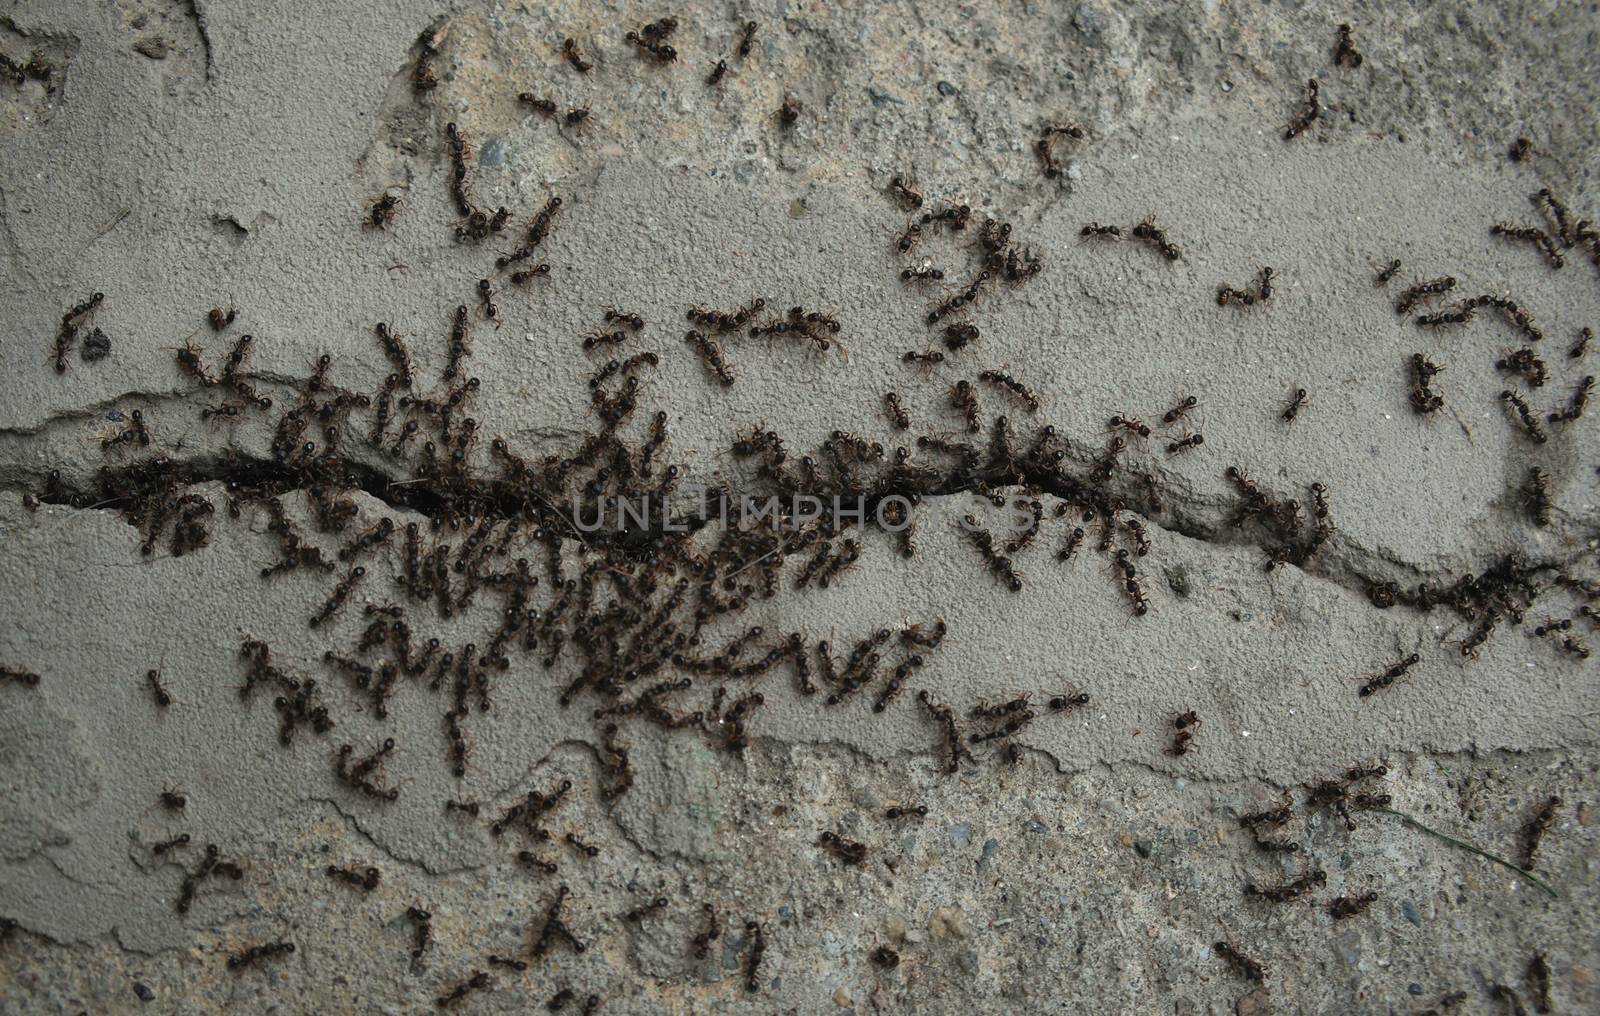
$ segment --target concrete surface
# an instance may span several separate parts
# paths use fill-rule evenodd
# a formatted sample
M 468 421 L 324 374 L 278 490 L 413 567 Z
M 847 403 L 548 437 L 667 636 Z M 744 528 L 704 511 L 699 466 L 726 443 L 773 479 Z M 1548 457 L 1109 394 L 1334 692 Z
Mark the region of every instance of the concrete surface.
M 0 1012 L 421 1012 L 477 969 L 493 976 L 462 1010 L 525 1013 L 567 986 L 610 1012 L 1420 1012 L 1459 989 L 1463 1012 L 1510 1012 L 1490 991 L 1503 982 L 1533 1006 L 1528 957 L 1548 955 L 1555 1012 L 1596 1010 L 1596 667 L 1530 630 L 1560 616 L 1592 640 L 1580 595 L 1553 577 L 1597 578 L 1594 415 L 1533 446 L 1506 415 L 1494 361 L 1523 340 L 1490 311 L 1460 329 L 1422 329 L 1392 309 L 1409 283 L 1450 273 L 1461 295 L 1508 294 L 1536 315 L 1551 381 L 1526 391 L 1540 415 L 1560 408 L 1599 355 L 1567 356 L 1580 328 L 1600 326 L 1600 269 L 1577 247 L 1559 272 L 1488 225 L 1541 221 L 1527 196 L 1547 186 L 1580 218 L 1596 216 L 1596 12 L 1567 6 L 913 5 L 371 4 L 129 2 L 11 4 L 0 19 L 0 54 L 53 62 L 51 83 L 0 81 L 0 371 L 0 664 L 41 674 L 37 688 L 0 682 L 0 916 L 18 923 L 0 945 Z M 1133 617 L 1095 528 L 1074 561 L 1054 560 L 1073 523 L 1049 512 L 1013 595 L 947 520 L 982 504 L 963 493 L 921 509 L 915 557 L 868 530 L 858 565 L 826 589 L 792 589 L 805 556 L 789 558 L 779 594 L 709 628 L 712 646 L 752 625 L 848 647 L 877 627 L 946 621 L 951 636 L 882 714 L 872 686 L 835 708 L 799 693 L 788 666 L 729 688 L 764 694 L 738 756 L 709 733 L 621 720 L 636 781 L 609 801 L 597 698 L 557 702 L 580 665 L 513 651 L 488 713 L 472 713 L 467 776 L 451 777 L 441 695 L 403 680 L 383 720 L 322 656 L 359 638 L 363 603 L 404 602 L 416 637 L 484 646 L 498 621 L 499 593 L 449 621 L 394 591 L 403 541 L 364 559 L 368 577 L 332 626 L 305 625 L 338 576 L 304 570 L 262 581 L 277 545 L 260 506 L 224 510 L 237 463 L 270 461 L 274 426 L 324 352 L 335 384 L 372 394 L 390 370 L 371 326 L 391 321 L 416 356 L 419 389 L 438 391 L 452 312 L 496 278 L 498 318 L 473 327 L 480 469 L 497 434 L 529 460 L 570 451 L 599 426 L 584 379 L 607 359 L 578 345 L 617 306 L 649 322 L 625 348 L 659 353 L 627 431 L 636 445 L 659 408 L 686 478 L 761 488 L 729 443 L 760 422 L 798 458 L 838 429 L 913 448 L 912 434 L 963 436 L 947 388 L 988 368 L 1012 372 L 1040 395 L 1036 415 L 980 384 L 985 449 L 1003 411 L 1026 444 L 1048 422 L 1080 474 L 1101 452 L 1112 413 L 1151 421 L 1192 393 L 1203 447 L 1171 457 L 1179 427 L 1130 445 L 1110 487 L 1149 527 L 1148 615 Z M 1026 285 L 992 287 L 967 317 L 983 335 L 931 373 L 909 369 L 900 354 L 938 344 L 923 318 L 936 296 L 897 277 L 928 256 L 954 292 L 980 265 L 968 240 L 929 228 L 913 258 L 893 250 L 906 219 L 886 190 L 896 173 L 916 178 L 932 209 L 959 202 L 1008 222 L 1045 265 Z M 206 547 L 177 557 L 164 537 L 149 557 L 116 503 L 94 503 L 98 474 L 160 454 L 180 464 L 217 511 Z M 726 338 L 736 384 L 717 386 L 682 339 L 690 304 L 729 309 L 753 297 L 835 314 L 844 350 Z M 1474 659 L 1459 652 L 1473 625 L 1448 607 L 1375 609 L 1373 583 L 1447 584 L 1511 556 L 1539 570 L 1525 623 L 1500 625 Z M 1032 722 L 1011 765 L 993 744 L 947 777 L 920 689 L 957 708 L 1083 689 L 1087 707 Z M 1494 855 L 1519 857 L 1518 830 L 1551 794 L 1562 798 L 1534 869 L 1559 895 L 1389 815 L 1309 808 L 1303 786 L 1381 759 L 1393 808 Z M 363 411 L 344 430 L 360 516 L 343 535 L 318 531 L 303 492 L 281 498 L 302 532 L 328 554 L 383 518 L 419 524 L 416 461 L 369 448 Z M 1282 499 L 1326 483 L 1336 530 L 1317 557 L 1267 572 L 1262 527 L 1235 528 L 1231 465 Z M 282 749 L 269 693 L 241 705 L 239 644 L 261 638 L 286 673 L 316 679 L 338 726 Z M 192 339 L 214 371 L 240 333 L 256 336 L 246 376 L 276 404 L 228 425 L 201 416 L 222 397 L 179 374 L 174 353 Z M 445 122 L 470 134 L 477 199 L 515 212 L 505 237 L 454 243 Z M 551 277 L 515 288 L 491 264 L 551 194 L 564 204 L 541 255 Z M 62 312 L 97 290 L 110 358 L 51 369 Z M 545 846 L 486 831 L 493 815 L 572 779 Z M 357 795 L 333 773 L 337 746 L 371 751 L 389 736 L 391 804 Z M 1260 852 L 1236 819 L 1293 791 L 1299 857 Z M 1152 214 L 1183 251 L 1172 263 L 1141 243 L 1081 243 L 1085 222 L 1131 225 Z M 1445 409 L 1425 419 L 1409 411 L 1405 362 L 1416 351 L 1440 363 Z M 1069 119 L 1089 130 L 1050 180 L 1031 151 L 1040 121 Z M 207 879 L 186 915 L 174 903 L 205 842 L 245 868 L 242 880 Z M 590 949 L 527 955 L 560 884 L 568 922 Z M 646 63 L 622 34 L 672 12 L 677 63 Z M 1328 877 L 1306 900 L 1273 906 L 1243 891 L 1312 866 Z M 1248 310 L 1215 305 L 1218 285 L 1244 286 L 1264 264 L 1276 269 L 1274 298 Z M 591 124 L 568 129 L 517 104 L 521 90 L 591 109 Z M 1264 989 L 1233 975 L 1211 946 L 1225 937 L 1268 967 Z M 1533 465 L 1550 475 L 1551 525 L 1534 525 L 1520 488 Z M 1326 109 L 1304 137 L 1280 137 L 1314 75 Z M 437 38 L 437 89 L 412 89 L 419 32 Z M 869 846 L 865 864 L 844 866 L 816 844 L 825 829 Z M 1332 64 L 1334 28 L 1347 19 L 1366 60 L 1353 71 Z M 1364 699 L 1361 682 L 1414 651 L 1421 661 L 1393 686 Z M 281 938 L 295 953 L 234 972 L 227 956 Z M 362 229 L 366 207 L 388 187 L 401 198 L 390 230 Z M 1169 755 L 1173 717 L 1192 708 L 1202 720 L 1190 753 Z M 382 869 L 371 894 L 328 880 L 328 864 Z M 153 446 L 102 448 L 138 408 Z M 1362 916 L 1334 922 L 1323 904 L 1373 890 L 1379 898 Z M 727 927 L 703 960 L 693 954 L 707 902 Z M 413 961 L 411 905 L 432 911 L 432 947 Z M 751 920 L 767 942 L 755 993 L 745 986 Z M 716 679 L 699 676 L 672 710 L 707 709 Z M 899 392 L 915 425 L 892 432 L 881 395 Z M 596 67 L 580 77 L 556 51 L 570 35 Z M 176 703 L 159 711 L 141 675 L 155 667 Z M 553 877 L 516 863 L 526 846 L 560 865 Z M 732 56 L 745 17 L 760 24 L 750 58 Z M 180 870 L 150 847 L 185 832 Z M 1296 386 L 1311 399 L 1291 426 L 1278 417 Z M 204 320 L 218 304 L 240 313 L 220 336 Z M 483 802 L 479 821 L 443 809 L 448 798 Z M 659 895 L 668 905 L 635 923 L 618 916 Z M 913 802 L 927 817 L 887 821 L 884 808 Z M 568 830 L 602 851 L 588 859 L 559 841 Z M 523 957 L 527 972 L 488 967 L 487 954 Z M 1372 277 L 1392 257 L 1404 266 L 1385 290 Z M 157 800 L 171 786 L 189 798 L 180 816 Z M 792 128 L 776 117 L 788 95 L 803 104 Z M 868 959 L 880 943 L 900 953 L 892 970 Z M 591 558 L 568 540 L 568 574 Z

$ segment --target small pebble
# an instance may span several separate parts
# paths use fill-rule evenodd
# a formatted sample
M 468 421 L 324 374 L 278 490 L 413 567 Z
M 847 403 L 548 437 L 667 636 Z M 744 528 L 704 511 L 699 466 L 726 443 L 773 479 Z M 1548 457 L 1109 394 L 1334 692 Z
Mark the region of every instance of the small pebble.
M 952 96 L 958 94 L 958 88 L 949 82 L 941 79 L 937 84 L 937 88 L 941 95 L 948 96 Z
M 154 992 L 147 986 L 141 982 L 134 982 L 133 986 L 133 991 L 140 1000 L 144 1002 L 151 1002 L 155 997 Z
M 157 35 L 143 38 L 135 42 L 133 47 L 135 51 L 153 60 L 161 60 L 166 58 L 171 50 L 171 43 Z
M 1419 912 L 1410 900 L 1402 900 L 1400 906 L 1403 916 L 1409 921 L 1415 925 L 1420 927 L 1421 923 L 1421 917 Z

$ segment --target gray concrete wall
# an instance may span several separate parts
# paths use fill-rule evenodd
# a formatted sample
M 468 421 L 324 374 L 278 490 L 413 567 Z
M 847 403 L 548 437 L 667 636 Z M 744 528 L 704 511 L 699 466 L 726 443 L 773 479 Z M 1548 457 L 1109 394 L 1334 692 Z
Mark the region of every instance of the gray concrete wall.
M 1555 1012 L 1594 1010 L 1596 665 L 1532 630 L 1554 618 L 1593 640 L 1582 583 L 1597 579 L 1595 416 L 1544 425 L 1549 441 L 1531 442 L 1497 395 L 1512 382 L 1542 418 L 1563 408 L 1600 355 L 1568 351 L 1600 318 L 1600 255 L 1575 242 L 1557 271 L 1530 245 L 1490 236 L 1493 222 L 1542 223 L 1529 195 L 1548 186 L 1578 220 L 1596 214 L 1594 11 L 1539 6 L 865 5 L 649 8 L 630 5 L 149 3 L 14 5 L 0 21 L 0 54 L 51 64 L 49 81 L 0 79 L 0 589 L 0 665 L 41 675 L 0 685 L 0 959 L 0 1010 L 8 1012 L 421 1012 L 478 969 L 492 976 L 462 1010 L 525 1013 L 567 987 L 610 1012 L 1418 1012 L 1461 990 L 1461 1011 L 1510 1011 L 1495 983 L 1535 1004 L 1529 958 L 1547 956 Z M 259 500 L 229 514 L 230 482 L 272 474 L 288 518 L 328 556 L 385 518 L 458 550 L 470 529 L 433 531 L 440 480 L 410 451 L 368 445 L 370 409 L 339 418 L 342 465 L 319 474 L 272 464 L 275 429 L 323 355 L 330 384 L 374 397 L 390 370 L 372 325 L 390 321 L 415 354 L 418 392 L 439 393 L 455 305 L 473 308 L 474 477 L 499 475 L 488 442 L 498 435 L 530 462 L 570 452 L 602 426 L 584 380 L 609 357 L 580 348 L 610 306 L 646 319 L 623 353 L 658 353 L 621 440 L 638 449 L 660 409 L 685 479 L 764 489 L 734 436 L 770 427 L 797 461 L 840 429 L 910 451 L 951 496 L 919 509 L 915 556 L 868 528 L 857 564 L 826 588 L 795 586 L 809 553 L 786 557 L 776 593 L 706 627 L 700 656 L 758 624 L 752 659 L 793 631 L 842 655 L 873 630 L 945 621 L 950 635 L 882 713 L 871 709 L 884 678 L 834 707 L 800 691 L 791 666 L 728 682 L 728 700 L 760 691 L 743 752 L 726 751 L 727 724 L 669 731 L 636 715 L 620 719 L 634 785 L 612 800 L 599 692 L 557 701 L 586 663 L 516 650 L 466 725 L 471 762 L 459 780 L 448 763 L 450 692 L 402 677 L 385 716 L 323 654 L 354 652 L 367 604 L 402 603 L 416 639 L 486 646 L 507 602 L 491 588 L 449 619 L 400 591 L 404 539 L 362 558 L 367 577 L 331 624 L 307 627 L 345 568 L 260 577 L 279 549 Z M 978 385 L 983 453 L 1005 413 L 1019 457 L 1047 423 L 1058 431 L 1062 465 L 1024 470 L 1047 511 L 1013 594 L 949 520 L 985 505 L 920 435 L 967 438 L 947 391 L 963 377 Z M 941 347 L 924 315 L 982 267 L 972 236 L 929 227 L 912 257 L 893 248 L 908 219 L 887 190 L 894 175 L 914 176 L 931 210 L 965 202 L 1043 259 L 1038 278 L 990 285 L 963 319 L 982 336 L 927 372 L 901 354 Z M 1057 558 L 1113 413 L 1150 421 L 1192 394 L 1192 419 L 1130 444 L 1098 496 L 1122 501 L 1152 544 L 1137 562 L 1150 611 L 1135 617 L 1096 525 L 1072 561 Z M 753 298 L 832 313 L 842 325 L 823 353 L 793 341 L 721 336 L 737 383 L 718 386 L 683 338 L 691 304 L 730 309 Z M 1513 382 L 1494 364 L 1528 337 L 1489 306 L 1458 328 L 1423 328 L 1393 305 L 1410 284 L 1448 273 L 1459 296 L 1510 296 L 1536 319 L 1548 383 Z M 204 547 L 177 555 L 169 528 L 142 554 L 127 470 L 161 455 L 214 507 Z M 1382 812 L 1316 807 L 1305 787 L 1381 760 L 1392 809 L 1504 859 L 1521 859 L 1521 826 L 1558 795 L 1531 880 Z M 1312 482 L 1327 486 L 1333 530 L 1314 557 L 1266 570 L 1278 533 L 1237 516 L 1230 465 L 1310 515 Z M 336 727 L 280 746 L 272 690 L 241 702 L 244 640 L 264 640 L 287 675 L 315 679 Z M 960 713 L 1027 693 L 1041 716 L 948 774 L 922 690 Z M 1526 574 L 1481 648 L 1461 651 L 1489 607 L 1372 603 L 1375 585 L 1443 587 L 1509 563 Z M 477 200 L 515 213 L 501 237 L 455 243 L 445 123 L 468 131 Z M 214 373 L 244 333 L 255 337 L 243 375 L 274 407 L 211 420 L 228 395 L 180 373 L 176 352 L 193 342 Z M 515 287 L 493 266 L 552 194 L 564 202 L 540 258 L 549 277 Z M 334 772 L 341 743 L 364 755 L 388 738 L 390 803 L 358 794 Z M 545 540 L 508 529 L 498 502 L 487 572 L 527 555 L 550 607 Z M 1261 851 L 1237 819 L 1289 795 L 1297 854 Z M 320 528 L 306 488 L 348 471 L 357 515 L 342 532 Z M 1174 262 L 1140 242 L 1082 242 L 1086 222 L 1131 226 L 1152 215 L 1183 252 Z M 540 827 L 490 835 L 496 815 L 568 778 L 574 787 Z M 54 357 L 63 311 L 104 292 L 77 340 L 107 336 L 109 358 Z M 1406 361 L 1418 351 L 1441 365 L 1438 413 L 1411 412 Z M 603 539 L 564 542 L 564 571 L 635 572 Z M 678 61 L 658 66 L 622 35 L 671 12 Z M 1051 178 L 1032 152 L 1041 122 L 1083 124 Z M 561 884 L 566 920 L 586 948 L 531 952 Z M 1273 298 L 1251 308 L 1217 307 L 1216 287 L 1248 285 L 1263 265 L 1275 268 Z M 211 842 L 243 878 L 204 878 L 187 913 L 176 903 Z M 665 701 L 674 713 L 711 709 L 719 678 L 702 674 Z M 1010 372 L 1038 394 L 1037 413 L 975 380 L 982 369 Z M 525 90 L 592 113 L 569 128 L 516 102 Z M 1299 901 L 1273 905 L 1245 889 L 1325 873 Z M 1225 938 L 1267 967 L 1259 988 L 1214 953 Z M 1322 110 L 1303 136 L 1281 137 L 1315 76 Z M 1549 476 L 1550 524 L 1539 525 L 1523 488 L 1532 467 Z M 432 30 L 437 88 L 414 90 L 418 34 Z M 847 865 L 817 844 L 824 830 L 867 845 L 865 862 Z M 368 205 L 388 187 L 400 200 L 389 229 L 362 228 Z M 1362 698 L 1362 683 L 1413 652 L 1420 660 L 1394 685 Z M 328 864 L 381 869 L 370 893 L 328 879 Z M 233 971 L 227 957 L 281 939 L 296 951 Z M 1339 21 L 1353 23 L 1361 67 L 1333 63 Z M 948 273 L 941 289 L 902 285 L 901 269 L 927 263 Z M 431 912 L 432 944 L 414 959 L 411 905 Z M 1201 718 L 1189 752 L 1171 754 L 1174 716 Z M 152 442 L 104 447 L 139 410 Z M 882 408 L 886 390 L 902 397 L 914 427 L 895 432 Z M 1327 904 L 1371 892 L 1366 913 L 1336 921 Z M 580 76 L 556 49 L 570 35 L 595 67 Z M 1040 707 L 1070 688 L 1091 699 L 1065 716 Z M 727 930 L 698 958 L 708 902 Z M 495 279 L 497 316 L 484 320 L 474 286 Z M 142 675 L 155 667 L 175 703 L 161 710 Z M 746 17 L 760 25 L 749 58 L 732 52 Z M 749 921 L 766 946 L 751 992 Z M 560 866 L 553 876 L 516 862 L 524 848 Z M 220 335 L 205 323 L 212 306 L 238 308 Z M 1300 387 L 1310 398 L 1291 425 L 1279 414 Z M 637 922 L 620 916 L 659 895 L 668 903 Z M 445 810 L 446 799 L 482 802 L 478 819 Z M 628 595 L 602 581 L 592 612 Z M 1373 277 L 1393 257 L 1404 265 L 1385 289 Z M 167 860 L 152 845 L 189 834 Z

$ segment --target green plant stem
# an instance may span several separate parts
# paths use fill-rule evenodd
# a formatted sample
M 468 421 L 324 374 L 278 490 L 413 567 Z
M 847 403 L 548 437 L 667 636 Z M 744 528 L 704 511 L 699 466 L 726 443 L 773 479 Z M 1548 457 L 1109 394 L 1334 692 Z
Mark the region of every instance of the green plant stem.
M 1425 825 L 1410 815 L 1392 809 L 1380 807 L 1368 810 L 1397 817 L 1423 832 L 1438 838 L 1455 846 L 1488 859 L 1509 869 L 1547 893 L 1552 897 L 1559 899 L 1559 894 L 1547 883 L 1520 867 L 1502 858 L 1461 840 L 1440 832 Z

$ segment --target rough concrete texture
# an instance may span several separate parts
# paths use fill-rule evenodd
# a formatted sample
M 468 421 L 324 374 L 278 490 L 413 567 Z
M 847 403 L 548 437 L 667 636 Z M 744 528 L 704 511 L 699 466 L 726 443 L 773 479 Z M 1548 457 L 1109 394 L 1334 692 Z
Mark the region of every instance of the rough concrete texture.
M 1545 424 L 1534 444 L 1497 396 L 1511 381 L 1541 417 L 1564 408 L 1600 352 L 1569 355 L 1581 327 L 1600 324 L 1600 270 L 1579 241 L 1554 271 L 1532 245 L 1491 237 L 1492 222 L 1544 224 L 1528 195 L 1548 186 L 1574 217 L 1594 217 L 1599 76 L 1592 5 L 691 5 L 672 11 L 631 4 L 48 2 L 6 5 L 0 54 L 52 72 L 0 76 L 0 666 L 40 674 L 37 686 L 0 681 L 0 1012 L 417 1012 L 484 970 L 462 1011 L 527 1012 L 568 988 L 603 1012 L 1421 1012 L 1460 991 L 1459 1012 L 1510 1012 L 1538 1001 L 1528 961 L 1542 953 L 1554 1012 L 1597 1011 L 1596 668 L 1561 639 L 1590 640 L 1585 583 L 1597 579 L 1595 415 Z M 536 466 L 602 426 L 585 380 L 611 357 L 579 346 L 608 306 L 648 323 L 623 351 L 654 350 L 636 413 L 618 431 L 637 450 L 668 412 L 668 460 L 686 479 L 763 492 L 754 461 L 729 450 L 760 423 L 846 489 L 820 449 L 836 429 L 907 447 L 945 495 L 919 508 L 915 556 L 870 526 L 858 562 L 826 587 L 794 588 L 810 550 L 785 559 L 777 594 L 711 621 L 699 657 L 757 624 L 747 663 L 792 631 L 847 652 L 881 625 L 950 634 L 881 713 L 877 682 L 829 707 L 784 664 L 752 679 L 699 674 L 663 702 L 676 716 L 760 690 L 746 748 L 710 718 L 685 730 L 620 717 L 632 786 L 615 797 L 615 763 L 591 687 L 564 707 L 564 687 L 595 670 L 573 647 L 549 668 L 516 645 L 468 733 L 465 775 L 452 776 L 445 716 L 451 692 L 402 677 L 383 717 L 325 652 L 355 654 L 367 604 L 401 603 L 416 638 L 460 651 L 493 639 L 507 595 L 487 587 L 451 618 L 401 593 L 406 524 L 458 550 L 477 522 L 439 530 L 441 474 L 422 465 L 427 416 L 397 407 L 384 441 L 369 445 L 372 410 L 334 414 L 341 468 L 321 471 L 272 444 L 328 352 L 328 383 L 376 399 L 392 369 L 373 324 L 390 321 L 416 355 L 417 392 L 436 396 L 458 304 L 470 307 L 479 438 L 469 474 L 498 476 L 495 435 Z M 912 436 L 967 439 L 949 387 L 976 383 L 986 455 L 1001 413 L 1018 456 L 1055 426 L 1061 464 L 988 470 L 1044 488 L 1020 593 L 995 580 L 953 520 L 995 516 L 951 459 Z M 896 175 L 916 179 L 930 211 L 967 202 L 1041 257 L 1043 273 L 1020 285 L 993 280 L 966 313 L 981 337 L 930 371 L 901 360 L 942 346 L 924 316 L 984 266 L 973 240 L 933 224 L 903 258 L 894 249 L 908 219 L 888 191 Z M 1190 419 L 1131 442 L 1093 497 L 1121 503 L 1152 545 L 1136 560 L 1149 611 L 1135 617 L 1100 526 L 1059 562 L 1107 439 L 1106 419 L 1125 413 L 1153 423 L 1186 395 Z M 720 336 L 737 381 L 720 386 L 683 340 L 691 305 L 730 309 L 758 296 L 835 315 L 825 352 L 793 340 Z M 166 455 L 214 512 L 205 546 L 177 555 L 167 530 L 144 553 L 125 492 L 129 467 Z M 1511 320 L 1481 307 L 1470 323 L 1421 328 L 1393 302 L 1409 284 L 1449 273 L 1457 296 L 1510 295 L 1545 335 L 1539 387 L 1495 369 L 1525 338 Z M 329 557 L 385 517 L 397 536 L 362 559 L 366 579 L 326 627 L 307 627 L 345 569 L 257 574 L 279 558 L 261 486 Z M 1333 527 L 1314 555 L 1265 569 L 1283 533 L 1237 525 L 1230 465 L 1278 500 L 1299 499 L 1311 534 L 1313 482 L 1327 485 Z M 335 727 L 280 747 L 274 699 L 240 695 L 247 638 L 294 679 L 315 678 Z M 1556 892 L 1386 812 L 1318 806 L 1306 786 L 1383 761 L 1389 774 L 1348 789 L 1502 859 L 1522 860 L 1522 827 L 1559 796 L 1532 872 Z M 1028 694 L 1038 717 L 1013 737 L 977 744 L 954 775 L 917 691 L 951 705 L 969 736 L 977 705 Z M 455 241 L 445 123 L 469 135 L 479 203 L 514 213 L 508 230 L 482 243 Z M 1527 569 L 1480 647 L 1481 608 L 1372 593 Z M 487 571 L 524 554 L 543 578 L 530 607 L 556 600 L 535 521 L 561 529 L 547 501 L 510 533 L 504 497 L 479 510 L 494 522 Z M 174 362 L 187 341 L 219 372 L 238 335 L 255 337 L 241 377 L 274 400 L 220 419 L 227 392 L 195 384 Z M 540 252 L 549 276 L 520 287 L 493 269 L 551 195 L 564 203 Z M 88 295 L 110 357 L 54 370 L 54 335 Z M 334 752 L 394 741 L 380 802 L 339 781 Z M 1138 242 L 1081 242 L 1086 225 L 1152 217 L 1182 249 L 1179 261 Z M 1414 352 L 1444 366 L 1441 409 L 1419 417 L 1406 401 Z M 1237 819 L 1289 799 L 1294 816 L 1275 834 L 1299 852 L 1261 850 Z M 659 66 L 623 38 L 673 13 L 678 61 Z M 531 791 L 573 788 L 537 825 L 488 826 Z M 319 526 L 312 487 L 342 486 L 359 514 L 340 533 Z M 533 950 L 559 886 L 580 950 Z M 1041 122 L 1077 121 L 1048 178 L 1032 150 Z M 192 907 L 177 910 L 205 843 L 243 876 L 200 879 Z M 1274 267 L 1273 298 L 1249 309 L 1216 305 Z M 520 92 L 590 110 L 580 127 L 531 112 Z M 1037 393 L 1036 413 L 975 378 L 999 369 Z M 1315 76 L 1322 114 L 1299 139 L 1282 139 Z M 1326 874 L 1299 900 L 1275 904 L 1245 891 Z M 1259 987 L 1213 950 L 1227 939 L 1266 967 Z M 1357 69 L 1333 60 L 1336 24 L 1348 20 L 1365 59 Z M 329 865 L 381 870 L 370 893 L 328 878 Z M 293 941 L 294 953 L 230 969 L 252 945 Z M 151 446 L 103 444 L 140 412 Z M 564 576 L 609 550 L 565 540 Z M 1549 525 L 1524 488 L 1536 465 L 1548 477 Z M 1368 697 L 1361 685 L 1414 652 L 1404 677 Z M 386 190 L 400 200 L 387 230 L 362 227 Z M 849 865 L 817 843 L 825 830 L 868 855 Z M 1193 710 L 1193 747 L 1173 755 L 1174 716 Z M 903 267 L 940 266 L 942 287 L 901 283 Z M 414 906 L 431 912 L 432 942 L 414 958 Z M 882 394 L 897 391 L 914 422 L 891 430 Z M 569 35 L 595 67 L 581 76 L 557 50 Z M 1328 904 L 1376 893 L 1364 913 L 1336 920 Z M 421 33 L 438 86 L 414 88 Z M 497 316 L 485 321 L 475 287 L 495 280 Z M 143 675 L 154 668 L 174 703 L 159 709 Z M 1062 716 L 1050 696 L 1083 691 L 1090 701 Z M 696 955 L 712 905 L 725 931 Z M 213 306 L 238 308 L 221 335 L 205 321 Z M 745 19 L 758 24 L 750 55 L 733 54 Z M 1296 388 L 1310 401 L 1287 425 L 1279 416 Z M 392 455 L 403 419 L 425 434 Z M 1386 289 L 1373 284 L 1386 261 L 1404 263 Z M 1180 455 L 1167 445 L 1202 432 L 1204 444 Z

